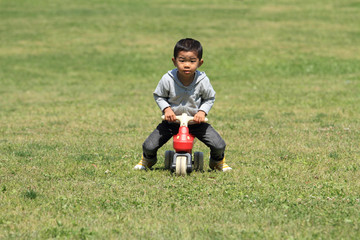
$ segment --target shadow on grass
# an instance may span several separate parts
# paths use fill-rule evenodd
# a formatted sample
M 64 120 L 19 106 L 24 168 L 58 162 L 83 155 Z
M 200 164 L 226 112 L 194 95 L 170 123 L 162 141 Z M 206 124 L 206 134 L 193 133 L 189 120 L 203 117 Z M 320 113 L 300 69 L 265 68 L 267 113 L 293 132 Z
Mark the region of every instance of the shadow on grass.
M 147 171 L 168 171 L 172 173 L 175 173 L 175 169 L 174 171 L 167 169 L 164 168 L 166 167 L 157 167 L 155 168 L 147 169 Z M 193 170 L 191 173 L 197 172 L 198 173 L 211 172 L 215 172 L 215 170 L 208 169 L 206 170 L 197 171 Z

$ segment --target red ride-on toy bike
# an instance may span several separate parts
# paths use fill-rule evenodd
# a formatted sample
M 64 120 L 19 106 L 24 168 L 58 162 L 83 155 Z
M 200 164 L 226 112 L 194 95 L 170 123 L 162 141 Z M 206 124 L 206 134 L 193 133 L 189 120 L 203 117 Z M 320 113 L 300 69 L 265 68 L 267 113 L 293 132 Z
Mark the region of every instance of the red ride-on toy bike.
M 203 171 L 204 157 L 202 152 L 194 152 L 194 158 L 192 158 L 192 151 L 194 140 L 194 136 L 189 133 L 188 125 L 193 121 L 193 117 L 188 116 L 185 112 L 180 116 L 176 116 L 176 121 L 180 123 L 179 133 L 173 136 L 173 146 L 176 151 L 171 151 L 169 150 L 165 152 L 165 168 L 174 172 L 179 176 L 184 176 L 192 172 L 193 170 L 198 171 Z M 164 119 L 164 116 L 161 117 Z M 207 121 L 207 118 L 204 120 Z

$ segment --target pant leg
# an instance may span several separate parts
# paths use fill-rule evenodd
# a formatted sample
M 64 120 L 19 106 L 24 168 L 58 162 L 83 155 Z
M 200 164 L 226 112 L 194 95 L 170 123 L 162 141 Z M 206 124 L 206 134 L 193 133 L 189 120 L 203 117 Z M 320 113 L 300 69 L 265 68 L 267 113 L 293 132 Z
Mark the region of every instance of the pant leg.
M 192 134 L 210 148 L 210 155 L 211 159 L 215 161 L 219 161 L 223 160 L 226 146 L 225 142 L 220 135 L 210 124 L 206 123 L 199 123 L 201 124 L 197 124 L 189 125 L 189 132 Z
M 154 160 L 156 161 L 158 149 L 164 145 L 173 135 L 178 133 L 179 128 L 179 124 L 169 123 L 167 121 L 163 121 L 163 122 L 159 124 L 155 130 L 151 133 L 145 141 L 142 146 L 143 148 L 143 154 L 144 158 Z

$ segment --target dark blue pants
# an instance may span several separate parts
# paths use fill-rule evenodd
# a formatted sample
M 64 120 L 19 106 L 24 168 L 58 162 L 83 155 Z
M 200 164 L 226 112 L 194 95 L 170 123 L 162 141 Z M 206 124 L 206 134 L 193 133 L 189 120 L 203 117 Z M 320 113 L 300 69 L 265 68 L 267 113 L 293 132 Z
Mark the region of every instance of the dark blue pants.
M 221 161 L 224 157 L 224 153 L 226 145 L 225 142 L 219 134 L 210 124 L 206 123 L 202 123 L 196 124 L 189 125 L 189 132 L 210 148 L 210 156 L 212 160 L 217 161 Z M 147 159 L 156 161 L 158 149 L 164 145 L 172 136 L 177 134 L 179 130 L 179 124 L 171 123 L 164 121 L 157 126 L 157 127 L 148 137 L 143 144 L 143 156 Z

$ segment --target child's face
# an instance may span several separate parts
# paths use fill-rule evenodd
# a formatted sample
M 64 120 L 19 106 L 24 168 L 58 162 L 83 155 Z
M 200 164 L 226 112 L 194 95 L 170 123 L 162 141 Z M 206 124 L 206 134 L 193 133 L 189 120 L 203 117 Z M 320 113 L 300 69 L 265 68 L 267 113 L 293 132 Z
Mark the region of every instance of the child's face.
M 197 53 L 195 52 L 180 51 L 177 57 L 176 58 L 172 58 L 172 60 L 175 66 L 178 70 L 178 77 L 182 80 L 193 80 L 196 69 L 199 67 L 203 64 L 203 60 L 198 58 Z

